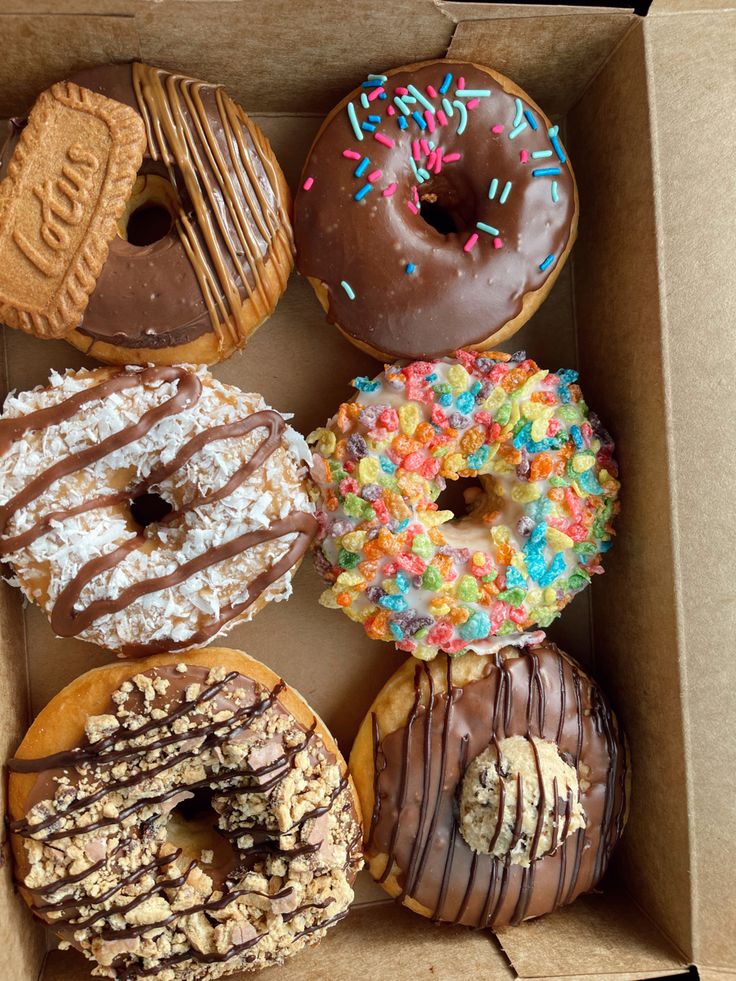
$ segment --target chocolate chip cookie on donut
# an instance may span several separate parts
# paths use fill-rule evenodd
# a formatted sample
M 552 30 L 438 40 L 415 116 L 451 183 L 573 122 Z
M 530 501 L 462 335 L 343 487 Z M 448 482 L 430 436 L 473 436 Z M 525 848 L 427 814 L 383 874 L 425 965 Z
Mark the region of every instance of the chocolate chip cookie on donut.
M 0 320 L 45 337 L 65 337 L 74 346 L 101 361 L 117 364 L 215 363 L 242 347 L 258 326 L 273 312 L 293 265 L 289 190 L 266 137 L 220 86 L 136 63 L 86 69 L 42 95 L 26 120 L 11 120 L 8 139 L 0 148 Z
M 237 651 L 212 648 L 185 656 L 158 656 L 137 664 L 115 664 L 92 670 L 63 689 L 37 717 L 10 764 L 9 810 L 17 879 L 25 901 L 56 935 L 97 964 L 94 974 L 125 981 L 148 977 L 169 981 L 203 981 L 271 965 L 322 939 L 329 927 L 346 916 L 353 897 L 352 883 L 362 863 L 359 804 L 334 738 L 304 700 L 265 666 Z
M 604 874 L 627 817 L 630 771 L 625 738 L 602 690 L 576 664 L 553 645 L 504 649 L 491 658 L 442 656 L 427 664 L 406 661 L 381 691 L 361 725 L 349 762 L 364 813 L 368 870 L 388 892 L 409 908 L 433 920 L 494 929 L 547 913 L 593 888 Z
M 292 576 L 317 528 L 305 483 L 309 451 L 302 437 L 260 397 L 217 382 L 204 367 L 98 368 L 52 375 L 49 387 L 8 396 L 0 422 L 0 553 L 26 597 L 46 611 L 57 636 L 79 638 L 131 658 L 195 647 L 253 617 L 266 603 L 290 597 Z
M 578 199 L 574 177 L 557 127 L 517 84 L 487 67 L 450 60 L 435 60 L 370 75 L 330 113 L 317 135 L 307 159 L 295 201 L 295 232 L 298 271 L 308 276 L 329 318 L 349 340 L 375 357 L 421 359 L 446 355 L 458 348 L 487 349 L 513 335 L 544 301 L 568 256 L 577 233 Z

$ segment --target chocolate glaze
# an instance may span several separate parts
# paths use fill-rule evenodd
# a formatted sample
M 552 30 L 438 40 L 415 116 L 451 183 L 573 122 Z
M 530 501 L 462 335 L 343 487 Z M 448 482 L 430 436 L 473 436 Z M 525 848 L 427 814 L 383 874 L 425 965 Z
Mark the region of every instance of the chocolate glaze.
M 112 551 L 87 562 L 60 593 L 50 615 L 51 625 L 59 637 L 77 636 L 101 616 L 121 611 L 141 596 L 175 586 L 200 571 L 266 541 L 297 533 L 285 555 L 251 581 L 245 600 L 222 607 L 218 619 L 181 641 L 165 638 L 151 643 L 126 645 L 120 653 L 131 658 L 202 644 L 245 610 L 274 582 L 292 567 L 304 553 L 318 526 L 311 514 L 295 511 L 264 529 L 243 533 L 198 555 L 169 574 L 137 582 L 121 592 L 116 598 L 97 600 L 80 612 L 75 606 L 84 587 L 97 576 L 119 564 L 128 554 L 145 544 L 149 536 L 143 531 Z M 161 420 L 195 404 L 201 395 L 201 381 L 185 367 L 159 366 L 136 372 L 125 369 L 111 375 L 108 379 L 52 406 L 18 417 L 0 419 L 0 455 L 27 432 L 43 429 L 71 418 L 87 402 L 102 399 L 129 388 L 157 382 L 178 381 L 177 391 L 171 398 L 144 413 L 137 423 L 123 428 L 97 444 L 62 459 L 35 478 L 0 509 L 0 536 L 14 514 L 46 492 L 56 480 L 90 466 L 115 450 L 139 440 Z M 241 420 L 202 431 L 186 442 L 170 462 L 153 469 L 146 479 L 117 493 L 95 496 L 74 507 L 49 512 L 23 533 L 0 539 L 0 556 L 8 555 L 34 541 L 48 530 L 52 523 L 91 510 L 135 499 L 182 467 L 200 449 L 209 442 L 246 434 L 256 428 L 265 428 L 268 433 L 251 457 L 223 486 L 166 515 L 161 524 L 177 521 L 190 510 L 227 497 L 270 457 L 279 444 L 286 423 L 274 410 L 264 410 Z
M 294 227 L 299 271 L 326 284 L 329 296 L 328 319 L 353 337 L 388 355 L 412 359 L 436 357 L 482 341 L 521 312 L 524 295 L 540 288 L 557 267 L 555 262 L 543 271 L 539 267 L 550 253 L 559 258 L 568 243 L 575 209 L 574 180 L 568 165 L 554 157 L 520 163 L 520 151 L 550 150 L 546 123 L 533 108 L 537 131 L 529 126 L 514 139 L 509 139 L 516 110 L 515 101 L 489 75 L 470 64 L 450 62 L 431 63 L 410 72 L 399 69 L 383 84 L 389 99 L 371 101 L 369 110 L 361 108 L 360 94 L 371 89 L 356 89 L 341 105 L 316 140 L 303 172 L 315 179 L 308 191 L 300 187 L 295 198 Z M 385 114 L 397 88 L 413 84 L 424 94 L 428 84 L 438 90 L 447 71 L 455 75 L 447 97 L 452 101 L 458 76 L 464 76 L 467 89 L 492 90 L 468 115 L 467 129 L 457 136 L 458 112 L 432 134 L 420 130 L 410 116 L 407 130 L 399 130 L 395 117 Z M 410 165 L 413 140 L 434 139 L 446 155 L 463 154 L 417 187 L 420 200 L 436 196 L 458 230 L 444 236 L 408 209 L 412 187 L 418 183 Z M 383 118 L 377 130 L 395 142 L 387 148 L 366 131 L 361 142 L 356 140 L 344 105 L 352 99 L 360 123 L 376 112 Z M 498 229 L 504 246 L 494 249 L 493 236 L 481 231 L 475 247 L 467 254 L 462 248 L 479 220 Z M 551 177 L 532 177 L 533 168 L 557 165 L 558 203 L 551 201 Z M 346 147 L 370 159 L 370 165 L 359 179 L 355 174 L 357 160 L 342 157 Z M 358 202 L 353 198 L 374 170 L 382 171 L 371 192 Z M 495 200 L 489 200 L 489 183 L 494 177 L 499 181 Z M 503 206 L 498 200 L 507 180 L 513 185 Z M 381 190 L 394 181 L 398 186 L 392 196 L 384 197 Z M 356 296 L 352 301 L 340 283 L 347 280 Z M 502 123 L 505 131 L 494 135 L 491 128 Z M 416 267 L 409 276 L 404 270 L 409 262 Z
M 178 210 L 172 230 L 151 245 L 135 246 L 119 236 L 112 240 L 107 258 L 78 329 L 88 337 L 124 347 L 157 349 L 186 343 L 218 328 L 218 322 L 234 317 L 229 329 L 238 337 L 241 301 L 250 297 L 261 317 L 267 315 L 286 282 L 283 277 L 275 296 L 263 279 L 264 264 L 269 258 L 288 275 L 288 256 L 292 249 L 289 222 L 280 194 L 277 171 L 264 150 L 265 139 L 220 87 L 138 64 L 97 66 L 74 74 L 71 81 L 137 109 L 146 123 L 148 144 L 139 176 L 157 175 L 166 178 L 177 190 Z M 17 120 L 0 148 L 0 179 L 17 142 L 19 129 Z
M 173 744 L 204 737 L 203 742 L 168 761 L 169 767 L 244 734 L 254 719 L 269 711 L 284 716 L 288 714 L 277 698 L 286 685 L 280 680 L 270 692 L 233 670 L 220 681 L 207 685 L 208 668 L 189 665 L 185 674 L 176 671 L 174 665 L 155 668 L 145 674 L 170 681 L 166 696 L 157 695 L 147 711 L 159 706 L 167 712 L 164 718 L 151 720 L 136 729 L 121 724 L 111 734 L 95 742 L 37 759 L 11 758 L 8 769 L 16 773 L 38 773 L 25 804 L 26 813 L 40 801 L 53 800 L 59 779 L 66 776 L 74 785 L 90 766 L 102 771 L 125 759 L 134 769 L 149 753 Z M 80 885 L 108 865 L 112 866 L 143 831 L 143 825 L 126 827 L 126 835 L 107 857 L 82 872 L 65 877 L 39 888 L 22 887 L 31 895 L 34 912 L 51 925 L 59 935 L 71 938 L 75 932 L 134 909 L 152 896 L 183 884 L 197 862 L 193 861 L 176 877 L 156 876 L 182 854 L 179 848 L 121 875 L 104 894 L 44 903 L 43 898 L 62 888 Z M 256 769 L 243 765 L 239 772 L 212 773 L 196 784 L 185 784 L 121 809 L 117 818 L 82 824 L 65 831 L 52 831 L 59 815 L 31 824 L 24 817 L 10 825 L 13 834 L 48 842 L 65 839 L 123 823 L 146 805 L 162 803 L 182 791 L 204 786 L 213 789 L 213 798 L 224 803 L 231 794 L 270 792 L 289 774 L 297 755 L 316 739 L 316 718 L 307 729 L 292 718 L 293 724 L 304 732 L 304 740 L 286 749 L 274 762 Z M 238 838 L 246 834 L 263 837 L 256 822 L 233 833 L 220 831 L 237 855 L 237 867 L 244 871 L 257 866 L 267 855 L 277 853 L 287 858 L 318 851 L 321 842 L 304 844 L 293 849 L 279 849 L 275 831 L 251 848 L 238 848 Z M 114 940 L 135 937 L 196 912 L 222 909 L 240 896 L 263 892 L 226 886 L 222 898 L 187 908 L 159 922 L 117 929 L 107 926 L 94 931 L 104 940 Z M 114 778 L 110 768 L 102 790 L 74 801 L 63 810 L 65 817 L 81 811 L 104 796 L 152 778 L 166 767 L 140 769 L 127 779 Z M 174 734 L 172 724 L 211 700 L 218 712 L 226 708 L 234 713 L 230 718 Z M 159 962 L 157 970 L 189 960 L 213 964 L 233 958 L 262 938 L 258 936 L 219 955 L 203 955 L 194 949 Z M 101 907 L 115 895 L 148 874 L 156 880 L 149 890 L 107 911 Z M 286 834 L 331 810 L 349 784 L 345 775 L 325 805 L 307 812 Z M 152 973 L 122 956 L 115 963 L 118 978 L 134 978 Z M 359 852 L 359 834 L 348 846 L 347 871 L 353 875 Z M 305 903 L 288 914 L 289 919 L 311 908 L 324 909 L 332 902 Z M 184 699 L 187 687 L 198 682 L 203 688 L 192 702 Z M 305 933 L 328 927 L 335 917 L 312 925 Z M 294 890 L 290 886 L 268 897 L 273 900 L 286 897 Z M 100 906 L 93 914 L 80 918 L 82 906 Z M 151 732 L 155 737 L 141 746 L 130 743 Z M 329 763 L 335 763 L 335 756 L 321 744 L 321 750 Z M 132 710 L 141 693 L 133 691 L 128 699 Z M 244 703 L 237 706 L 231 695 L 238 690 Z M 272 772 L 276 775 L 264 781 L 261 777 Z M 207 866 L 208 875 L 218 872 Z M 108 711 L 116 711 L 111 700 Z
M 546 913 L 593 887 L 606 870 L 612 849 L 622 834 L 626 807 L 626 752 L 615 719 L 601 691 L 553 646 L 526 649 L 511 659 L 488 659 L 485 676 L 461 686 L 453 684 L 453 660 L 446 657 L 446 689 L 438 693 L 427 665 L 418 666 L 415 675 L 415 699 L 405 726 L 381 737 L 375 716 L 373 727 L 376 796 L 367 848 L 368 855 L 388 854 L 384 882 L 395 864 L 402 893 L 432 911 L 432 919 L 480 927 L 497 927 Z M 538 843 L 545 809 L 542 803 L 530 850 L 531 862 L 526 867 L 473 851 L 459 832 L 457 800 L 467 764 L 490 745 L 513 735 L 556 741 L 559 753 L 578 769 L 584 763 L 589 787 L 579 792 L 588 825 L 566 838 L 573 805 L 572 790 L 562 800 L 555 786 L 554 842 L 548 853 L 538 856 Z M 523 813 L 523 785 L 519 780 L 511 848 L 520 839 Z M 536 756 L 539 782 L 542 788 L 541 767 Z M 495 828 L 494 844 L 502 828 Z

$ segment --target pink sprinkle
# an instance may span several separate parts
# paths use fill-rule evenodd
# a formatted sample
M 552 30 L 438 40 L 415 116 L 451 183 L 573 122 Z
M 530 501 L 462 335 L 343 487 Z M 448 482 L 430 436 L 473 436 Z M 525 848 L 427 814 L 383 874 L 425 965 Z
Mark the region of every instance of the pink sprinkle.
M 379 132 L 373 134 L 375 140 L 384 145 L 388 147 L 394 147 L 394 140 L 390 138 Z
M 472 110 L 476 108 L 480 104 L 480 100 L 477 98 L 473 98 L 467 102 L 466 106 L 468 110 Z
M 425 119 L 427 123 L 427 127 L 430 134 L 435 131 L 435 123 L 433 115 L 429 110 L 425 110 L 424 115 Z
M 407 207 L 411 210 L 413 214 L 418 215 L 419 212 L 415 205 L 411 201 L 407 201 Z M 476 237 L 477 239 L 477 234 Z
M 419 200 L 418 189 L 416 185 L 413 185 L 411 189 L 412 198 L 417 206 L 419 206 Z
M 361 154 L 353 150 L 349 149 L 345 149 L 342 153 L 343 157 L 350 159 L 358 160 L 361 159 Z
M 462 155 L 459 153 L 452 153 L 444 157 L 444 162 L 449 163 L 454 162 L 460 159 Z
M 502 248 L 503 244 L 502 240 L 498 237 L 493 238 L 493 244 L 495 249 L 499 249 Z
M 435 167 L 435 174 L 439 174 L 441 172 L 442 162 L 442 154 L 443 152 L 441 146 L 437 151 L 437 155 Z
M 304 181 L 303 188 L 306 191 L 310 190 L 314 182 L 314 178 L 310 176 Z
M 423 154 L 427 157 L 430 153 L 430 148 L 428 142 L 425 138 L 420 138 L 420 144 Z
M 387 108 L 387 114 L 391 116 L 395 115 L 395 109 L 393 105 L 389 105 Z
M 435 164 L 436 159 L 437 155 L 436 151 L 433 150 L 430 154 L 426 164 L 426 169 L 430 171 L 432 170 Z
M 400 86 L 395 88 L 396 95 L 397 94 L 401 96 L 406 95 L 408 94 L 408 90 L 406 87 Z
M 492 128 L 492 132 L 496 134 L 501 134 L 504 130 L 504 125 L 502 124 L 498 124 L 493 127 Z
M 521 150 L 520 155 L 520 161 L 522 164 L 527 163 L 529 159 L 529 155 L 527 150 L 523 149 L 525 150 Z
M 372 101 L 379 97 L 385 90 L 382 85 L 378 87 L 373 89 L 368 95 L 368 100 Z
M 426 90 L 428 94 L 432 98 L 437 98 L 437 92 L 433 85 L 430 84 L 426 86 Z
M 382 196 L 387 197 L 392 196 L 395 192 L 397 188 L 397 183 L 390 183 L 382 192 Z
M 367 175 L 367 181 L 372 183 L 379 179 L 382 175 L 382 170 L 378 169 Z
M 412 156 L 415 161 L 419 161 L 421 158 L 420 145 L 418 140 L 414 140 L 412 143 Z
M 457 88 L 461 90 L 465 88 L 465 78 L 461 76 L 458 80 L 458 83 Z
M 439 109 L 441 110 L 437 110 L 436 117 L 440 125 L 447 125 L 447 118 L 443 110 Z
M 467 253 L 468 253 L 472 250 L 478 239 L 478 233 L 473 233 L 468 239 L 462 249 Z

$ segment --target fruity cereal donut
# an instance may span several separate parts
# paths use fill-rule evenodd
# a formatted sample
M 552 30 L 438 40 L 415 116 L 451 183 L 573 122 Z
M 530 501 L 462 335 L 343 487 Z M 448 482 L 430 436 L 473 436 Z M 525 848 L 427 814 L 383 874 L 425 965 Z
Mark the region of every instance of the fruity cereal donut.
M 446 355 L 459 348 L 486 349 L 513 335 L 543 302 L 566 260 L 576 237 L 578 213 L 577 186 L 557 129 L 525 92 L 503 75 L 479 65 L 437 59 L 370 76 L 332 110 L 317 135 L 304 167 L 294 213 L 297 268 L 310 280 L 330 320 L 358 347 L 377 357 L 419 359 Z
M 610 547 L 619 486 L 611 439 L 586 407 L 573 370 L 545 371 L 522 353 L 483 355 L 459 351 L 454 359 L 391 366 L 375 379 L 355 378 L 358 395 L 308 439 L 316 445 L 311 473 L 320 526 L 315 545 L 316 568 L 331 584 L 320 599 L 326 607 L 341 608 L 373 638 L 395 642 L 398 649 L 429 660 L 441 650 L 453 654 L 469 649 L 486 654 L 504 643 L 536 640 L 523 632 L 547 626 L 601 568 L 601 554 Z M 438 507 L 437 500 L 449 481 L 470 477 L 480 482 L 464 494 L 470 511 L 464 518 Z

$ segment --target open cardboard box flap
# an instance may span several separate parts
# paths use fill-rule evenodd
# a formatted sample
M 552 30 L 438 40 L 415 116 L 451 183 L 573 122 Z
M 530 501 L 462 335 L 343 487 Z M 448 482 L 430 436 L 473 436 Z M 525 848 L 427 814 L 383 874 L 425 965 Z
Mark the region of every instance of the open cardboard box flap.
M 631 739 L 635 784 L 629 827 L 602 890 L 544 919 L 493 934 L 436 928 L 392 904 L 372 882 L 360 880 L 354 912 L 324 942 L 268 975 L 288 981 L 359 975 L 364 978 L 642 978 L 675 974 L 694 962 L 708 979 L 736 969 L 736 899 L 731 879 L 736 794 L 723 793 L 736 768 L 736 665 L 722 645 L 735 632 L 730 546 L 735 514 L 728 479 L 735 443 L 726 419 L 734 399 L 723 367 L 735 364 L 736 289 L 729 255 L 736 187 L 728 178 L 736 115 L 725 79 L 732 76 L 736 12 L 704 0 L 657 0 L 645 21 L 624 10 L 406 0 L 356 6 L 325 0 L 316 8 L 289 0 L 77 0 L 72 14 L 64 0 L 6 0 L 0 19 L 0 116 L 23 112 L 42 88 L 83 65 L 137 59 L 223 82 L 266 130 L 293 186 L 321 116 L 367 71 L 443 55 L 489 64 L 513 77 L 562 122 L 581 191 L 580 239 L 550 298 L 510 346 L 524 345 L 541 364 L 579 364 L 585 393 L 616 436 L 625 489 L 618 541 L 602 580 L 570 608 L 550 633 L 565 649 L 589 665 L 608 689 Z M 290 601 L 231 633 L 228 643 L 263 659 L 304 693 L 336 733 L 345 752 L 372 697 L 396 665 L 388 651 L 316 601 L 321 584 L 305 562 Z M 260 391 L 304 432 L 323 422 L 348 391 L 349 378 L 377 367 L 329 328 L 308 286 L 295 275 L 274 316 L 243 354 L 216 368 L 218 378 Z M 33 714 L 68 680 L 100 662 L 100 653 L 82 643 L 56 640 L 37 609 L 22 612 L 17 592 L 0 593 L 0 735 L 4 758 L 12 753 Z M 88 978 L 88 966 L 74 953 L 46 952 L 46 936 L 13 894 L 11 867 L 5 861 L 0 938 L 8 978 L 55 980 Z M 25 388 L 45 381 L 49 368 L 75 367 L 85 362 L 71 347 L 6 331 L 2 339 L 6 387 Z M 299 373 L 284 371 L 283 349 L 290 350 Z

